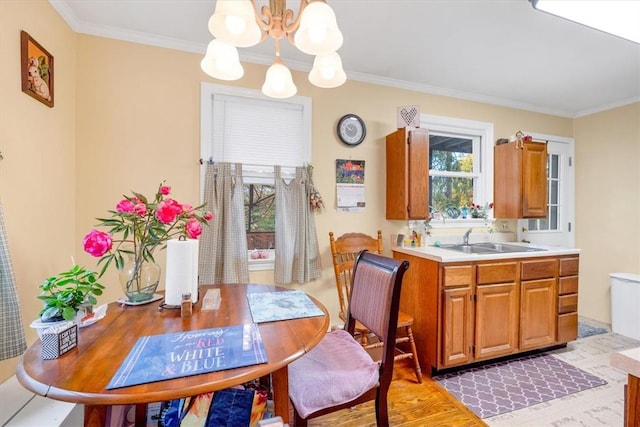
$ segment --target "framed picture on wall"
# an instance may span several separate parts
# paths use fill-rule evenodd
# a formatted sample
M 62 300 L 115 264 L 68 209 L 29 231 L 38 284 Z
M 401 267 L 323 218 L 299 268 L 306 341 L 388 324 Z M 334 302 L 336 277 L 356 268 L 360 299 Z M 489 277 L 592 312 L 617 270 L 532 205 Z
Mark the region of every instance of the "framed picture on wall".
M 54 57 L 25 31 L 21 31 L 21 75 L 22 91 L 50 107 L 54 107 Z

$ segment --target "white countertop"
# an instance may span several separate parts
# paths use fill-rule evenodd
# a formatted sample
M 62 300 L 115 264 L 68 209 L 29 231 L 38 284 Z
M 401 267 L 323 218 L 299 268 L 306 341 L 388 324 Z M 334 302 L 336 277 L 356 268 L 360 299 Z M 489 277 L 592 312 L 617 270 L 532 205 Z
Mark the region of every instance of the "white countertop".
M 613 367 L 628 373 L 636 377 L 640 377 L 640 347 L 614 353 L 612 353 L 610 357 L 610 362 Z
M 500 242 L 505 244 L 522 246 L 523 248 L 532 247 L 543 249 L 542 251 L 500 253 L 482 254 L 469 254 L 448 249 L 432 246 L 413 247 L 405 246 L 395 246 L 391 248 L 393 252 L 403 253 L 439 262 L 452 262 L 477 261 L 497 259 L 527 258 L 551 256 L 570 255 L 579 254 L 581 249 L 553 246 L 549 246 L 516 242 Z

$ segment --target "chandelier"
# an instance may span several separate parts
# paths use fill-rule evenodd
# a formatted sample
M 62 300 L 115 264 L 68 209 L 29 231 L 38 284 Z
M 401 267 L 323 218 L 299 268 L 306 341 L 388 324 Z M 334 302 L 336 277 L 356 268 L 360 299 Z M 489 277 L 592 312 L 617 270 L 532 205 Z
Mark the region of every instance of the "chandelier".
M 255 0 L 218 0 L 214 12 L 208 23 L 209 30 L 215 38 L 209 43 L 205 56 L 201 61 L 201 69 L 211 77 L 227 81 L 240 79 L 244 74 L 244 70 L 239 60 L 238 47 L 250 47 L 264 41 L 270 36 L 275 40 L 275 59 L 272 65 L 268 68 L 262 90 L 265 95 L 275 98 L 287 98 L 296 94 L 297 90 L 290 71 L 284 64 L 280 56 L 280 41 L 285 38 L 301 51 L 315 57 L 308 79 L 313 85 L 323 88 L 333 88 L 342 85 L 346 80 L 341 59 L 337 52 L 343 42 L 343 37 L 337 25 L 335 14 L 330 6 L 323 0 L 301 0 L 297 18 L 294 21 L 294 12 L 286 7 L 286 0 L 269 0 L 269 6 L 263 6 L 259 12 Z

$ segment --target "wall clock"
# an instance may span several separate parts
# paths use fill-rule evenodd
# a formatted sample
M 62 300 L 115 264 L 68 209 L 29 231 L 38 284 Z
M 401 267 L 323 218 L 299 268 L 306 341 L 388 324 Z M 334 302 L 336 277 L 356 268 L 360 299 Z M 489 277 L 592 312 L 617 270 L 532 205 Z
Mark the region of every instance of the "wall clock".
M 344 143 L 350 146 L 354 146 L 358 145 L 364 141 L 366 134 L 366 127 L 364 121 L 358 116 L 354 114 L 347 114 L 339 119 L 337 127 L 337 133 L 340 140 Z

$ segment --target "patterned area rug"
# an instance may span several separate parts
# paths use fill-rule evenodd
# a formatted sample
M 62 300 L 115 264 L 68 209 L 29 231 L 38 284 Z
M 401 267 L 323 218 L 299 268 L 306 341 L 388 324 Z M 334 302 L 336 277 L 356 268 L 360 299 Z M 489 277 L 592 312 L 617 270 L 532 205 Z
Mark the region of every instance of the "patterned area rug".
M 482 419 L 498 415 L 606 384 L 607 382 L 548 354 L 540 354 L 481 366 L 458 372 L 433 377 L 451 394 Z
M 583 338 L 595 335 L 604 334 L 610 332 L 605 328 L 594 326 L 588 324 L 583 322 L 578 322 L 578 338 Z

